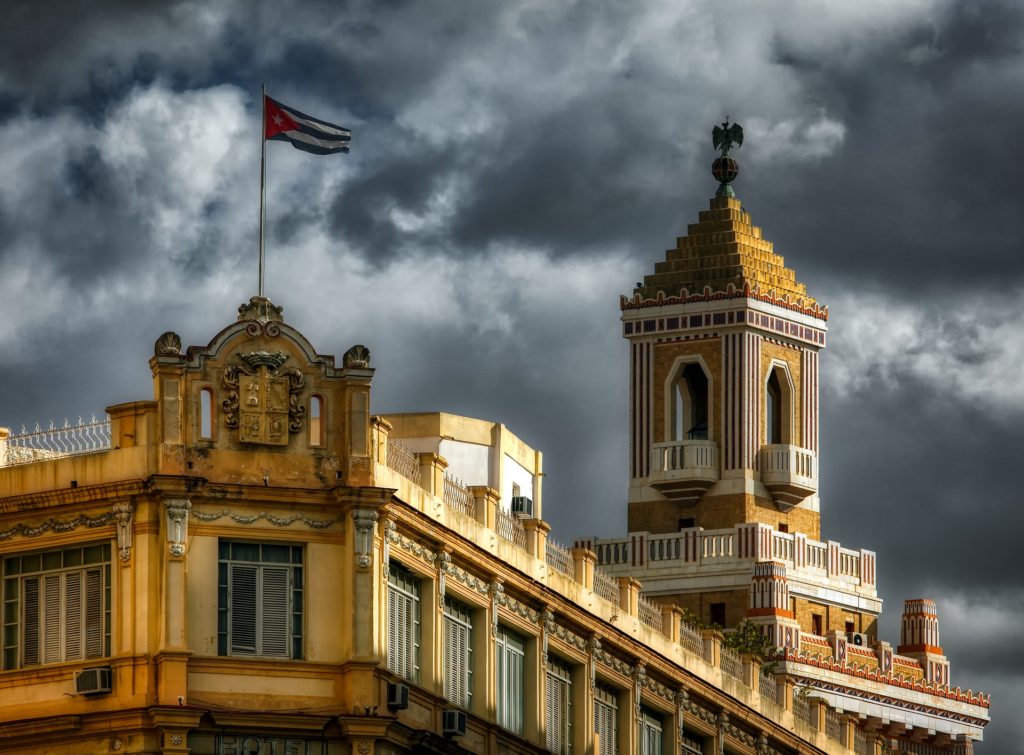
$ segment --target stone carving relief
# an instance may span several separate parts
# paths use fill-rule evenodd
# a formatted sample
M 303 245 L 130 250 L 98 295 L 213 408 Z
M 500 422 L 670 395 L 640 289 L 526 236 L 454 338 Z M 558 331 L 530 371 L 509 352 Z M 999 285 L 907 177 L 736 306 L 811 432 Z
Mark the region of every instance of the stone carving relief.
M 173 332 L 169 331 L 162 334 L 155 343 L 154 348 L 154 352 L 156 356 L 180 356 L 182 343 L 179 335 Z
M 304 376 L 297 368 L 281 368 L 288 356 L 281 352 L 258 351 L 238 354 L 243 364 L 229 365 L 223 372 L 221 384 L 227 393 L 221 404 L 226 428 L 239 430 L 239 440 L 244 443 L 268 445 L 288 445 L 289 433 L 302 432 L 305 408 L 299 398 L 304 385 Z
M 343 356 L 343 366 L 346 368 L 369 368 L 370 364 L 370 351 L 364 345 L 358 344 L 350 348 Z

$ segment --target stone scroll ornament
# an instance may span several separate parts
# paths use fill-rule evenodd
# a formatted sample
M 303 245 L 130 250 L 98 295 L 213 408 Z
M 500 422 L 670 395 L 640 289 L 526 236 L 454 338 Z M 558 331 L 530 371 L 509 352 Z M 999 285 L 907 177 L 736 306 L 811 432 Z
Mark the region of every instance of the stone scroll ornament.
M 284 446 L 288 444 L 289 434 L 301 432 L 303 428 L 305 408 L 299 398 L 304 385 L 304 377 L 298 369 L 282 367 L 288 356 L 281 352 L 260 351 L 238 355 L 243 363 L 230 365 L 224 370 L 221 383 L 227 394 L 221 404 L 226 428 L 239 430 L 239 439 L 242 443 Z

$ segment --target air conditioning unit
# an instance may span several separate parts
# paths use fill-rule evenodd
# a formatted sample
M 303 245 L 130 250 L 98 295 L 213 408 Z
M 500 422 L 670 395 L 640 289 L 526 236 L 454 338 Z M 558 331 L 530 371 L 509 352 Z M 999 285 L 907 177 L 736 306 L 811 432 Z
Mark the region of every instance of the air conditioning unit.
M 397 683 L 388 683 L 387 688 L 387 706 L 390 711 L 404 710 L 409 707 L 409 689 L 405 684 Z
M 526 518 L 533 518 L 533 504 L 532 499 L 524 496 L 513 496 L 511 500 L 511 512 L 515 515 Z
M 111 692 L 111 667 L 99 667 L 84 670 L 76 674 L 75 679 L 75 693 L 81 695 L 90 695 Z
M 442 711 L 442 732 L 445 737 L 465 736 L 467 729 L 467 717 L 465 711 L 454 709 L 446 709 Z
M 869 638 L 867 634 L 861 633 L 847 633 L 847 642 L 855 646 L 865 648 L 869 647 Z

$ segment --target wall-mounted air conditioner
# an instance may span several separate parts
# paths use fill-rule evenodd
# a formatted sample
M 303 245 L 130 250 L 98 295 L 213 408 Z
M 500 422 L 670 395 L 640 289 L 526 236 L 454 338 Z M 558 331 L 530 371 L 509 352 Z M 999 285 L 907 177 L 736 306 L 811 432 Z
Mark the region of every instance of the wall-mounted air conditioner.
M 523 496 L 513 496 L 511 500 L 511 512 L 515 515 L 525 518 L 533 518 L 533 502 L 529 497 Z
M 387 706 L 390 711 L 404 710 L 409 707 L 409 689 L 405 684 L 397 683 L 388 683 L 387 688 Z
M 90 695 L 111 692 L 111 667 L 99 667 L 95 668 L 85 669 L 75 675 L 75 694 L 82 695 Z
M 869 638 L 867 634 L 861 633 L 847 633 L 847 642 L 858 647 L 869 648 Z
M 467 717 L 465 711 L 454 709 L 446 709 L 442 711 L 442 732 L 445 737 L 465 736 L 467 729 Z

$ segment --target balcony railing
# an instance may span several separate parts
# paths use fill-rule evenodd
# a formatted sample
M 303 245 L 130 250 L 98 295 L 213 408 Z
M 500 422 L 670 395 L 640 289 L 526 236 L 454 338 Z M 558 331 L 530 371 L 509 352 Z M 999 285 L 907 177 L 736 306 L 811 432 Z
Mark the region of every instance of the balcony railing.
M 759 692 L 762 697 L 777 703 L 778 701 L 778 686 L 774 676 L 766 676 L 763 674 L 759 674 Z
M 654 603 L 640 595 L 638 597 L 638 617 L 642 623 L 660 632 L 663 632 L 663 618 L 660 608 Z
M 594 574 L 594 593 L 617 606 L 619 602 L 619 588 L 617 582 L 604 571 L 595 567 Z
M 497 533 L 504 539 L 517 545 L 522 548 L 526 548 L 526 536 L 524 527 L 520 518 L 514 515 L 509 513 L 498 507 L 496 510 L 496 519 L 495 524 Z
M 417 485 L 421 485 L 421 467 L 416 456 L 395 441 L 389 439 L 387 446 L 386 462 L 388 467 L 405 477 Z
M 708 488 L 720 479 L 717 443 L 706 440 L 685 440 L 653 444 L 650 484 L 670 500 L 684 502 L 698 500 Z
M 101 420 L 93 415 L 88 422 L 79 417 L 76 424 L 66 419 L 60 426 L 51 421 L 45 430 L 37 423 L 32 431 L 23 426 L 20 432 L 12 434 L 6 438 L 0 437 L 0 467 L 18 465 L 104 451 L 112 447 L 110 418 L 105 415 Z
M 574 565 L 572 556 L 569 550 L 560 544 L 548 538 L 546 542 L 545 559 L 548 566 L 565 575 L 570 577 L 574 577 Z
M 744 681 L 744 675 L 743 664 L 738 654 L 731 649 L 722 645 L 721 650 L 720 661 L 721 669 L 724 673 L 740 681 Z
M 474 498 L 467 488 L 463 485 L 446 475 L 444 478 L 444 483 L 443 498 L 448 507 L 471 517 L 476 517 L 476 507 Z
M 786 444 L 773 444 L 762 447 L 760 455 L 761 480 L 778 503 L 785 506 L 794 506 L 816 491 L 818 486 L 817 458 L 814 452 L 797 446 Z

